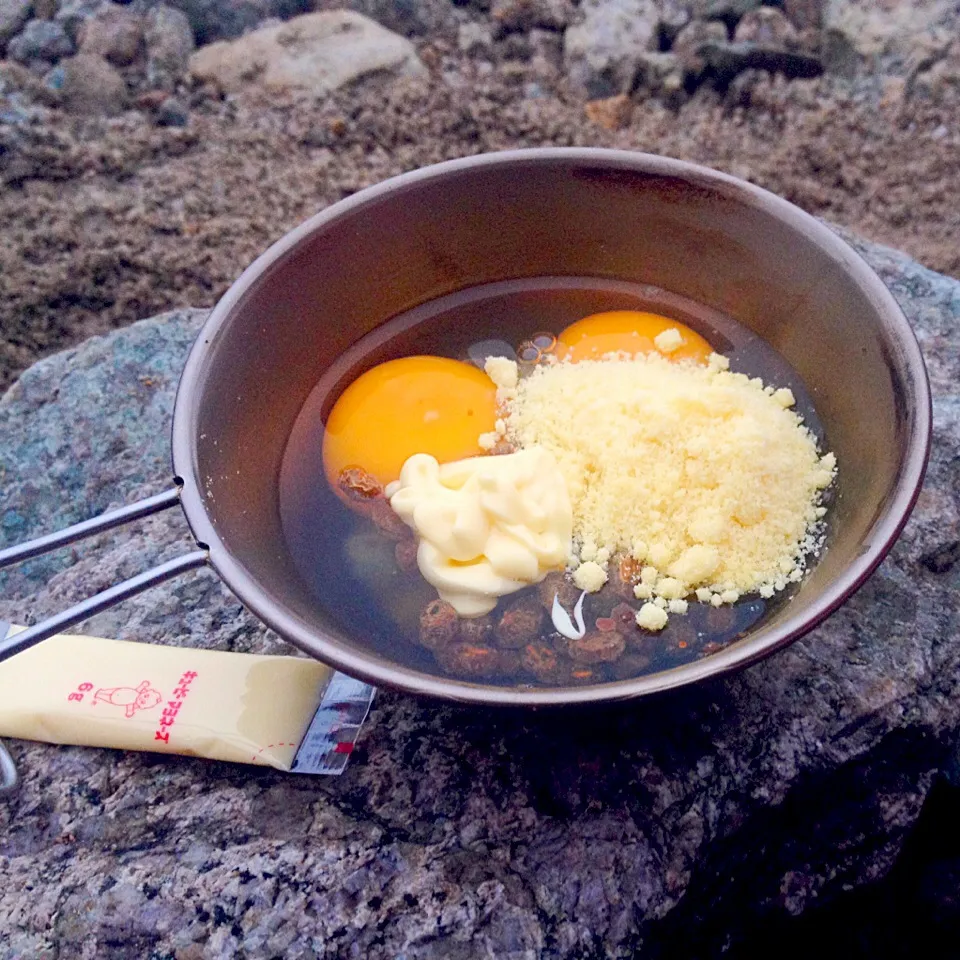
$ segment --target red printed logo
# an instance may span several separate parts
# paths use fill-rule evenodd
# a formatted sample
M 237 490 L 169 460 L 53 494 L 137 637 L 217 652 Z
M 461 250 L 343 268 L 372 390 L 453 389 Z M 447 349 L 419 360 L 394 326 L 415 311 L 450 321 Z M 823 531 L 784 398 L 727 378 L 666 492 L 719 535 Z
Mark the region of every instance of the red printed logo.
M 143 681 L 136 687 L 99 688 L 94 695 L 94 703 L 104 702 L 115 706 L 122 707 L 126 718 L 132 718 L 138 710 L 148 710 L 157 706 L 163 699 L 162 694 L 151 686 L 149 681 Z

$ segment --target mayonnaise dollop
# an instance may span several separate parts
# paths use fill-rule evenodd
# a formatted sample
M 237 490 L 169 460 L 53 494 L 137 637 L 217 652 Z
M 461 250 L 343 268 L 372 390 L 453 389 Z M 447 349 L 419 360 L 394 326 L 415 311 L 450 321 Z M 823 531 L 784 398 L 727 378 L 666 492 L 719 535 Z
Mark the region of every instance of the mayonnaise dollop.
M 553 455 L 541 447 L 531 447 L 512 454 L 470 458 L 441 465 L 429 454 L 416 454 L 405 461 L 398 480 L 386 488 L 393 510 L 419 535 L 418 564 L 423 577 L 464 617 L 483 616 L 495 607 L 498 598 L 543 580 L 549 571 L 563 568 L 570 553 L 573 518 L 571 503 L 565 482 Z

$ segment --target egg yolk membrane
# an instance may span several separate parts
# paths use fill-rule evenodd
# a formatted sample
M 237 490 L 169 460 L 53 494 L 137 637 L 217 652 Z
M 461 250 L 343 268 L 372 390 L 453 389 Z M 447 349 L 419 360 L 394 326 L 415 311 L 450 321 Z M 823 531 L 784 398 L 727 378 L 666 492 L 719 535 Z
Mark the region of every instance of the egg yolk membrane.
M 323 440 L 323 461 L 327 478 L 335 490 L 341 471 L 358 465 L 385 485 L 398 479 L 404 462 L 415 454 L 428 454 L 444 464 L 484 453 L 477 440 L 482 433 L 493 430 L 497 419 L 496 387 L 484 372 L 465 362 L 434 356 L 416 356 L 387 361 L 365 372 L 345 389 L 329 414 Z
M 671 360 L 691 360 L 705 365 L 714 349 L 704 338 L 682 323 L 657 314 L 628 310 L 618 310 L 594 314 L 584 318 L 567 327 L 558 336 L 557 354 L 560 359 L 575 362 L 583 360 L 597 360 L 611 353 L 645 354 L 659 353 Z

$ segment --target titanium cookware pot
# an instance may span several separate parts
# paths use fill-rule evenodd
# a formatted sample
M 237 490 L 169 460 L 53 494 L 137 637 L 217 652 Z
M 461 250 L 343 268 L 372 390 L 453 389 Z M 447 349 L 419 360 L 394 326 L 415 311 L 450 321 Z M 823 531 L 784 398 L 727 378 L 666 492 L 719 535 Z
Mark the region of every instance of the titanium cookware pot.
M 176 396 L 172 442 L 174 485 L 169 492 L 1 553 L 0 567 L 179 503 L 196 540 L 196 550 L 96 596 L 0 644 L 1 660 L 145 588 L 207 563 L 263 622 L 310 655 L 369 682 L 456 701 L 525 706 L 595 702 L 638 696 L 704 679 L 754 662 L 803 635 L 844 602 L 875 569 L 901 530 L 920 489 L 928 452 L 931 424 L 929 387 L 918 344 L 891 294 L 859 256 L 826 227 L 788 202 L 741 180 L 691 164 L 639 153 L 585 149 L 539 149 L 475 156 L 411 172 L 358 193 L 320 213 L 276 243 L 241 275 L 212 312 L 190 353 Z M 840 466 L 825 552 L 790 601 L 728 648 L 695 662 L 632 679 L 582 687 L 519 689 L 434 676 L 365 646 L 336 620 L 298 575 L 281 529 L 278 486 L 282 458 L 296 418 L 312 389 L 345 349 L 385 321 L 426 301 L 475 285 L 516 278 L 563 275 L 625 280 L 655 285 L 730 315 L 772 344 L 805 382 Z

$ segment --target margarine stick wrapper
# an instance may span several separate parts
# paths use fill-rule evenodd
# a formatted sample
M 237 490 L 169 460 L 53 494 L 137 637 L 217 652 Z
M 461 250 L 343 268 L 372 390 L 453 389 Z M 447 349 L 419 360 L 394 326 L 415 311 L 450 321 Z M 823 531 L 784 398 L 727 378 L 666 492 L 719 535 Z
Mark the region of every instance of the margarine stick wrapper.
M 0 736 L 56 743 L 195 756 L 290 770 L 334 672 L 330 667 L 311 659 L 280 656 L 265 656 L 117 641 L 82 635 L 57 635 L 0 664 Z M 13 626 L 11 635 L 25 628 Z

